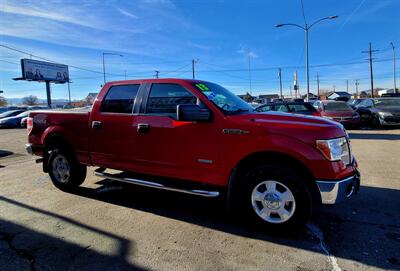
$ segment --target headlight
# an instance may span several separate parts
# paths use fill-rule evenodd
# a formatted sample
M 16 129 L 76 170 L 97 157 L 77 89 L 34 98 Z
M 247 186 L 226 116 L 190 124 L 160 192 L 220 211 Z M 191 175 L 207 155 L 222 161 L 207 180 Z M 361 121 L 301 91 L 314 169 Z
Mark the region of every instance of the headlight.
M 351 163 L 351 159 L 350 150 L 349 144 L 346 138 L 347 137 L 340 137 L 340 138 L 325 140 L 317 140 L 316 143 L 317 147 L 326 158 L 330 161 L 337 161 L 341 160 L 345 165 L 347 165 Z
M 378 115 L 382 118 L 388 117 L 393 115 L 392 114 L 388 112 L 378 112 Z
M 352 118 L 355 119 L 360 117 L 361 116 L 357 113 L 356 113 L 354 114 L 353 114 Z
M 322 117 L 328 119 L 333 120 L 333 118 L 332 117 L 324 116 Z

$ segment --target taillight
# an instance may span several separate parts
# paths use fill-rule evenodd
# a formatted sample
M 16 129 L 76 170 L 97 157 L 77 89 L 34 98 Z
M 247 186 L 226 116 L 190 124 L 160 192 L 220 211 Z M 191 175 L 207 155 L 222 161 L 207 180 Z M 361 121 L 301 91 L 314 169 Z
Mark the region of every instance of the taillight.
M 28 117 L 27 120 L 27 126 L 28 134 L 33 128 L 33 119 L 32 117 Z

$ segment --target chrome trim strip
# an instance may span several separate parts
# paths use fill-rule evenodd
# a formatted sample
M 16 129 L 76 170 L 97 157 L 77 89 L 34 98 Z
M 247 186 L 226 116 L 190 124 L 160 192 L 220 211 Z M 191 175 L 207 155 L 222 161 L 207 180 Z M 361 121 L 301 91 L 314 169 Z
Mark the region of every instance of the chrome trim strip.
M 95 175 L 99 177 L 104 177 L 112 180 L 126 183 L 139 185 L 158 189 L 171 191 L 200 196 L 207 197 L 215 197 L 219 196 L 219 192 L 217 191 L 194 190 L 188 190 L 176 188 L 165 186 L 162 184 L 138 179 L 130 178 L 120 178 L 115 176 L 111 174 L 100 172 L 95 172 Z
M 321 199 L 323 204 L 335 204 L 339 195 L 338 194 L 340 185 L 343 183 L 351 181 L 356 176 L 354 175 L 349 177 L 348 177 L 339 181 L 316 181 L 317 185 L 318 188 L 321 195 Z M 322 191 L 320 185 L 322 186 L 325 184 L 333 184 L 333 189 L 329 191 Z
M 198 159 L 197 161 L 201 163 L 212 164 L 213 162 L 213 160 L 205 159 Z

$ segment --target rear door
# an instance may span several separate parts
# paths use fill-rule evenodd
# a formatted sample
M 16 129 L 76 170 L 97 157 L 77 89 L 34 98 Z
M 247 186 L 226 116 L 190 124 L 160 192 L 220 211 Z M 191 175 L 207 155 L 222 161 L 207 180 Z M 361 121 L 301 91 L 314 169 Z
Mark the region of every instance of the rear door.
M 215 122 L 203 123 L 177 121 L 176 111 L 177 105 L 184 104 L 197 104 L 204 106 L 192 93 L 180 84 L 164 83 L 154 83 L 148 87 L 146 98 L 142 104 L 143 107 L 141 113 L 136 120 L 137 127 L 144 127 L 142 131 L 138 128 L 137 146 L 136 159 L 141 168 L 141 172 L 146 172 L 152 174 L 211 183 L 215 181 L 218 175 L 218 141 L 220 133 Z
M 102 103 L 98 107 L 93 109 L 94 114 L 91 119 L 91 158 L 94 164 L 104 167 L 118 169 L 131 170 L 134 163 L 134 154 L 136 146 L 136 138 L 137 134 L 135 125 L 137 116 L 134 112 L 136 98 L 140 88 L 140 84 L 130 84 L 128 85 L 117 85 L 111 86 L 103 99 Z

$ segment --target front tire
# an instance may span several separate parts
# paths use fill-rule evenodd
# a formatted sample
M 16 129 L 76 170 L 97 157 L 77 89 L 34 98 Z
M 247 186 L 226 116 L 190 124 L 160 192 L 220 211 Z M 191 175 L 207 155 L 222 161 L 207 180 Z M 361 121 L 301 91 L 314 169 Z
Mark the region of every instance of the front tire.
M 252 169 L 245 175 L 241 181 L 237 199 L 237 207 L 240 215 L 245 217 L 247 221 L 251 222 L 257 226 L 274 230 L 276 231 L 303 227 L 308 221 L 312 212 L 312 199 L 310 191 L 308 190 L 303 176 L 295 171 L 281 166 L 270 165 L 266 165 Z
M 54 149 L 51 153 L 48 160 L 49 175 L 54 185 L 61 190 L 66 191 L 71 191 L 73 190 L 83 183 L 86 177 L 86 166 L 79 163 L 74 154 L 66 150 L 60 149 Z

